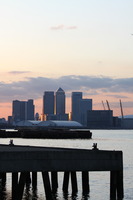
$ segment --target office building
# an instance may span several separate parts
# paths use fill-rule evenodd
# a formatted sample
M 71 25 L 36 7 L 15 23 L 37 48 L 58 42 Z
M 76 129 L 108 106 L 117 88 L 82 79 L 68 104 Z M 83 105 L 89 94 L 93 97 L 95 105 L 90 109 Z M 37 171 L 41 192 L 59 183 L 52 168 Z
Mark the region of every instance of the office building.
M 82 125 L 87 126 L 87 112 L 88 110 L 92 110 L 92 99 L 81 99 L 79 102 L 79 111 L 80 121 L 79 121 Z
M 87 113 L 87 127 L 90 128 L 94 128 L 92 129 L 99 128 L 112 128 L 114 126 L 113 121 L 113 111 L 111 110 L 88 110 Z
M 72 92 L 72 120 L 75 121 L 80 122 L 80 108 L 79 103 L 80 105 L 80 100 L 82 100 L 82 92 Z
M 43 101 L 43 114 L 46 115 L 50 114 L 54 114 L 54 92 L 52 91 L 46 91 L 44 92 Z
M 20 101 L 20 121 L 25 120 L 27 120 L 27 102 L 25 101 Z
M 12 116 L 8 116 L 8 124 L 10 127 L 13 123 L 13 117 Z
M 64 115 L 65 113 L 65 93 L 63 89 L 61 88 L 60 88 L 56 91 L 55 96 L 55 114 L 58 115 Z
M 34 120 L 34 109 L 35 111 L 33 99 L 29 99 L 26 104 L 27 104 L 27 120 Z
M 13 121 L 16 122 L 20 121 L 20 101 L 18 100 L 14 100 L 12 104 L 12 113 Z
M 24 101 L 14 100 L 12 104 L 12 113 L 13 121 L 16 122 L 24 120 L 34 120 L 34 107 L 33 100 L 31 99 L 27 101 Z

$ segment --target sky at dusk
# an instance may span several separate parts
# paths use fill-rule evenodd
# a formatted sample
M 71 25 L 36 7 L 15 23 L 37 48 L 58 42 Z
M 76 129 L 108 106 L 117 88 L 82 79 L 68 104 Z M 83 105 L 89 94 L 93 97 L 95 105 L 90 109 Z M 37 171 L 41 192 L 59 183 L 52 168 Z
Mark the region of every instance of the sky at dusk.
M 93 98 L 93 109 L 103 109 L 102 102 L 108 100 L 111 108 L 114 112 L 114 115 L 120 115 L 119 100 L 121 99 L 123 106 L 124 114 L 133 114 L 133 11 L 132 13 L 133 4 L 133 0 L 37 0 L 0 0 L 0 117 L 6 117 L 12 114 L 12 101 L 17 99 L 20 100 L 35 99 L 36 112 L 42 113 L 42 99 L 44 91 L 49 90 L 55 91 L 60 87 L 65 90 L 67 99 L 66 111 L 71 112 L 71 91 L 82 91 L 84 98 Z

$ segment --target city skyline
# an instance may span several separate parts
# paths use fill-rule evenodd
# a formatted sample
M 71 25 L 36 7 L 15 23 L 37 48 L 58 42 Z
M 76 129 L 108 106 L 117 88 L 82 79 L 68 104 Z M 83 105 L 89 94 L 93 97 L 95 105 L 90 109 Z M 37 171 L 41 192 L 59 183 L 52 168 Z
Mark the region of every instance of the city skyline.
M 93 101 L 93 110 L 108 110 L 108 108 L 107 101 L 109 105 L 111 110 L 113 110 L 114 116 L 121 116 L 121 112 L 120 101 L 121 99 L 118 98 L 117 102 L 111 102 L 106 99 L 102 98 L 100 103 L 100 100 L 96 105 L 93 98 L 93 94 L 89 96 L 87 96 L 85 92 L 77 90 L 76 92 L 76 90 L 68 93 L 65 99 L 66 103 L 65 102 L 65 107 L 66 113 L 71 113 L 72 111 L 72 94 L 75 93 L 82 93 L 83 97 L 83 100 L 88 99 L 92 99 Z M 43 105 L 44 98 L 43 93 L 42 95 L 41 99 L 39 99 L 39 101 L 33 98 L 34 99 L 35 109 L 35 113 L 39 113 L 40 116 L 43 115 L 43 111 L 44 103 Z M 1 118 L 3 118 L 3 117 L 7 119 L 8 117 L 12 115 L 12 102 L 10 102 L 11 106 L 10 111 L 8 115 L 1 113 Z M 126 103 L 129 104 L 129 102 L 122 102 L 121 100 L 121 104 L 123 109 L 124 115 L 130 115 L 130 112 L 126 113 L 125 110 L 126 112 L 124 105 L 127 107 Z M 54 91 L 48 91 L 48 90 L 44 92 L 44 93 L 51 92 L 53 93 L 53 99 L 56 93 L 56 91 L 54 95 Z M 21 101 L 26 101 L 26 99 L 20 98 L 16 98 L 16 100 Z M 40 108 L 38 109 L 37 101 L 40 103 L 38 103 Z M 132 101 L 131 103 L 129 106 L 133 107 L 132 106 Z M 53 108 L 53 114 L 55 111 L 53 106 Z M 132 109 L 131 111 L 131 116 L 132 114 Z M 33 99 L 31 98 L 29 97 L 29 99 Z M 66 94 L 66 91 L 65 92 Z M 14 99 L 13 100 L 14 102 Z M 130 110 L 130 107 L 129 108 Z
M 133 114 L 133 91 L 132 87 L 133 81 L 133 60 L 132 56 L 133 48 L 133 27 L 132 22 L 133 14 L 132 9 L 133 5 L 133 1 L 127 0 L 114 0 L 110 1 L 102 0 L 96 0 L 92 1 L 88 0 L 75 0 L 71 1 L 59 0 L 51 0 L 47 1 L 39 0 L 40 2 L 28 0 L 19 1 L 14 0 L 0 1 L 0 41 L 1 45 L 0 52 L 0 95 L 0 117 L 6 117 L 12 113 L 12 101 L 15 99 L 25 100 L 28 98 L 34 99 L 37 113 L 42 114 L 42 96 L 44 91 L 49 90 L 55 90 L 60 87 L 64 89 L 66 94 L 66 112 L 70 112 L 71 108 L 71 104 L 70 95 L 72 91 L 83 91 L 85 98 L 93 98 L 93 109 L 103 109 L 101 102 L 108 100 L 115 115 L 120 115 L 119 99 L 122 99 L 124 114 Z
M 94 108 L 93 99 L 91 98 L 86 98 L 86 96 L 84 96 L 84 93 L 80 91 L 73 91 L 71 94 L 70 99 L 71 105 L 69 113 L 66 108 L 67 108 L 65 91 L 60 87 L 55 91 L 44 91 L 44 93 L 42 96 L 42 102 L 41 113 L 36 112 L 36 108 L 34 104 L 34 118 L 36 114 L 39 116 L 40 120 L 47 120 L 47 118 L 46 116 L 54 116 L 58 115 L 62 118 L 64 114 L 64 116 L 66 119 L 65 114 L 70 115 L 71 120 L 76 121 L 81 121 L 81 118 L 83 118 L 86 116 L 83 116 L 87 110 L 112 110 L 113 112 L 114 113 L 113 109 L 110 106 L 110 104 L 107 99 L 106 102 L 102 101 L 101 104 L 102 104 L 102 108 L 100 109 L 96 109 Z M 17 105 L 18 103 L 22 103 L 23 104 L 28 103 L 28 105 L 33 104 L 34 100 L 34 99 L 29 98 L 31 99 L 26 100 L 22 100 L 18 99 L 12 101 L 12 112 L 12 116 L 14 116 L 14 107 L 13 109 L 14 102 Z M 123 108 L 121 100 L 119 102 L 120 110 L 120 116 L 113 114 L 115 115 L 113 116 L 122 117 L 123 113 Z M 18 111 L 18 106 L 17 106 L 16 105 L 17 111 Z M 31 113 L 31 116 L 33 116 L 33 113 Z M 79 114 L 79 113 L 82 115 L 81 117 Z M 49 120 L 52 117 L 48 118 L 48 119 Z M 9 116 L 6 117 L 11 117 L 11 115 Z M 58 111 L 57 113 L 57 109 L 58 107 Z M 79 118 L 76 117 L 79 116 Z M 57 100 L 58 98 L 58 102 Z

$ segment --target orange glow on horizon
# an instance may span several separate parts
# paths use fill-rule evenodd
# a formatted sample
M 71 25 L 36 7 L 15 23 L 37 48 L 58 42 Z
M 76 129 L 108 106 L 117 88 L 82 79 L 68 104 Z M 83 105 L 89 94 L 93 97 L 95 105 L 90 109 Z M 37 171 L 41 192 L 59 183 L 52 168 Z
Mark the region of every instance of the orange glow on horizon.
M 93 100 L 93 110 L 102 110 L 104 109 L 102 104 L 102 100 L 104 102 L 106 110 L 108 109 L 106 104 L 106 100 L 108 100 L 110 107 L 111 110 L 113 110 L 113 115 L 116 116 L 121 116 L 120 106 L 119 99 L 112 97 L 111 96 L 107 98 L 107 96 L 101 95 L 102 96 L 95 95 L 95 98 L 92 97 Z M 12 102 L 8 102 L 6 103 L 0 103 L 0 118 L 5 118 L 7 121 L 8 117 L 8 116 L 12 116 Z M 42 116 L 42 112 L 43 98 L 38 99 L 34 100 L 35 109 L 35 113 L 39 113 L 40 117 Z M 122 99 L 123 109 L 124 116 L 125 115 L 132 115 L 133 113 L 133 107 L 124 105 L 124 104 L 126 101 L 126 99 Z M 70 114 L 71 112 L 71 97 L 67 97 L 66 100 L 66 113 Z M 129 98 L 129 99 L 131 102 L 132 104 L 132 99 L 130 95 Z M 83 96 L 83 98 L 91 98 L 91 97 L 87 97 Z
M 0 118 L 6 118 L 4 119 L 8 120 L 8 116 L 12 116 L 12 104 L 10 103 L 0 103 Z

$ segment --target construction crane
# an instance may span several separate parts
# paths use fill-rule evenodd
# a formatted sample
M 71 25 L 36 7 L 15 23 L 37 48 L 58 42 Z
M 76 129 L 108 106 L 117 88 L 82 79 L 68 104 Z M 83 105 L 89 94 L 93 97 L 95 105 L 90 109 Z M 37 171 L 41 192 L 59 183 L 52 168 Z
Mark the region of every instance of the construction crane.
M 124 117 L 122 105 L 121 98 L 120 101 L 120 106 L 122 119 L 124 119 Z
M 109 111 L 110 109 L 110 108 L 108 100 L 106 100 L 107 105 L 108 109 Z

